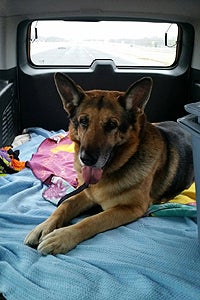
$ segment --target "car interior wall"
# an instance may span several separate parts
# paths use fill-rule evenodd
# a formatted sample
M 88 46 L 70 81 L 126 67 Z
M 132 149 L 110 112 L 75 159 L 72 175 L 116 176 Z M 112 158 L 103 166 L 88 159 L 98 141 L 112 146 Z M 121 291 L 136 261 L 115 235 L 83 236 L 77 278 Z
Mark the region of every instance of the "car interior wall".
M 16 46 L 17 30 L 17 26 L 19 22 L 19 18 L 17 17 L 0 17 L 0 36 L 1 40 L 0 47 L 0 70 L 5 69 L 7 70 L 16 67 L 16 61 L 17 63 L 16 56 Z
M 18 18 L 14 17 L 0 17 L 0 146 L 3 146 L 11 144 L 15 136 L 19 133 L 20 127 L 20 122 L 19 105 L 17 83 L 17 72 L 16 49 L 16 38 L 17 30 Z
M 191 73 L 190 80 L 191 84 L 190 91 L 190 100 L 191 102 L 195 102 L 200 101 L 200 50 L 199 52 L 200 46 L 200 18 L 193 23 L 195 30 L 194 44 L 193 55 L 191 66 Z
M 95 15 L 102 16 L 100 15 L 128 16 L 140 18 L 144 18 L 148 16 L 154 19 L 164 19 L 180 21 L 184 21 L 197 18 L 199 18 L 200 1 L 196 0 L 189 1 L 185 0 L 168 1 L 162 0 L 158 1 L 152 0 L 147 1 L 145 0 L 136 1 L 124 0 L 123 1 L 117 0 L 101 0 L 103 1 L 95 0 L 85 0 L 83 5 L 82 1 L 74 0 L 60 0 L 55 7 L 55 0 L 42 0 L 44 1 L 36 0 L 35 1 L 25 0 L 16 1 L 10 0 L 5 0 L 0 2 L 0 16 L 23 16 L 23 19 L 30 19 L 46 17 L 49 18 L 77 15 L 81 16 L 88 15 Z

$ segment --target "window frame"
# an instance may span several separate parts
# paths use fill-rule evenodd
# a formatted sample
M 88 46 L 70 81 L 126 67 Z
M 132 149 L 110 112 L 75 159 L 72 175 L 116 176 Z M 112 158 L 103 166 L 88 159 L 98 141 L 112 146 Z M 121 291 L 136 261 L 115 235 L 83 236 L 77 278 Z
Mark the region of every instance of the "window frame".
M 101 62 L 112 65 L 113 68 L 117 70 L 129 70 L 140 69 L 145 70 L 143 69 L 152 70 L 170 70 L 176 68 L 178 64 L 181 53 L 180 53 L 182 46 L 182 42 L 183 38 L 182 36 L 183 32 L 182 27 L 179 22 L 172 22 L 165 20 L 166 21 L 161 20 L 137 19 L 117 18 L 113 18 L 93 19 L 87 18 L 85 19 L 74 18 L 70 19 L 44 19 L 30 20 L 27 29 L 27 48 L 26 46 L 27 51 L 26 56 L 27 54 L 27 61 L 30 67 L 37 69 L 56 69 L 81 70 L 93 70 L 98 62 L 101 64 Z M 92 61 L 90 65 L 68 65 L 62 64 L 56 65 L 50 65 L 46 64 L 44 65 L 34 64 L 31 58 L 30 48 L 31 34 L 31 24 L 35 21 L 80 21 L 87 22 L 96 21 L 94 22 L 103 21 L 124 21 L 124 22 L 128 21 L 143 22 L 176 24 L 178 27 L 178 35 L 177 40 L 176 51 L 174 61 L 171 65 L 167 66 L 147 66 L 139 65 L 125 66 L 127 65 L 121 66 L 116 66 L 112 59 L 96 59 Z

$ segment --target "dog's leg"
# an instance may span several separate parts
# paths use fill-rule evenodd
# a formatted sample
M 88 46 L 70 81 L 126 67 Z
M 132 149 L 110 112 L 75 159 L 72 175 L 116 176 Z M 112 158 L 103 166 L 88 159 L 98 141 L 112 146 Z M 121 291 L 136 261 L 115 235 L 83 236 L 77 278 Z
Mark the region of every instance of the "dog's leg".
M 82 241 L 83 241 L 101 232 L 111 229 L 115 228 L 121 225 L 126 224 L 137 219 L 143 215 L 148 207 L 118 206 L 117 207 L 111 208 L 107 210 L 93 216 L 88 217 L 78 223 L 77 224 L 55 230 L 49 234 L 45 235 L 38 247 L 39 252 L 45 255 L 48 254 L 52 254 L 65 253 L 73 248 Z
M 24 241 L 25 244 L 34 247 L 36 247 L 44 237 L 45 236 L 56 229 L 68 224 L 70 220 L 77 216 L 82 212 L 90 208 L 95 204 L 88 199 L 83 191 L 77 195 L 72 197 L 68 200 L 60 205 L 49 218 L 40 224 L 31 231 L 26 237 Z

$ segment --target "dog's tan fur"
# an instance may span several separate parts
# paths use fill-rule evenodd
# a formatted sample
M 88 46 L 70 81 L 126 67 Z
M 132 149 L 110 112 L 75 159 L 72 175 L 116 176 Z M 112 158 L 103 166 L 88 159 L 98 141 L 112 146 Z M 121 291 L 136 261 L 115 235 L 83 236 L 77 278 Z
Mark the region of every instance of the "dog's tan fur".
M 144 111 L 144 107 L 150 95 L 152 84 L 151 78 L 145 78 L 135 83 L 126 93 L 96 90 L 85 92 L 70 79 L 59 73 L 55 77 L 56 86 L 71 121 L 69 129 L 71 138 L 75 144 L 75 163 L 79 184 L 83 184 L 82 164 L 80 156 L 85 154 L 84 149 L 91 157 L 95 152 L 98 160 L 92 167 L 103 169 L 102 178 L 95 184 L 90 184 L 89 188 L 61 204 L 47 220 L 35 228 L 25 239 L 25 243 L 32 246 L 38 245 L 38 250 L 43 254 L 65 253 L 81 242 L 99 233 L 136 220 L 144 215 L 150 204 L 165 200 L 163 196 L 170 187 L 176 175 L 180 160 L 179 154 L 174 147 L 168 145 L 160 130 L 153 124 L 147 123 Z M 89 209 L 97 204 L 101 206 L 102 212 L 84 219 L 76 224 L 65 227 L 72 219 L 84 211 Z

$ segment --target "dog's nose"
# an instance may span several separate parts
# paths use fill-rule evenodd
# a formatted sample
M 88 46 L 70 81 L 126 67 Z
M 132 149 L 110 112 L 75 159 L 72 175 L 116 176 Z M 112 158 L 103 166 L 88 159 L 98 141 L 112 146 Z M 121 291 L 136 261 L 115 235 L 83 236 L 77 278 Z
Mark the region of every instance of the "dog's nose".
M 97 162 L 99 155 L 99 154 L 93 151 L 88 151 L 84 149 L 82 149 L 80 153 L 80 158 L 83 164 L 88 165 L 86 166 L 91 166 L 95 165 L 96 161 Z

